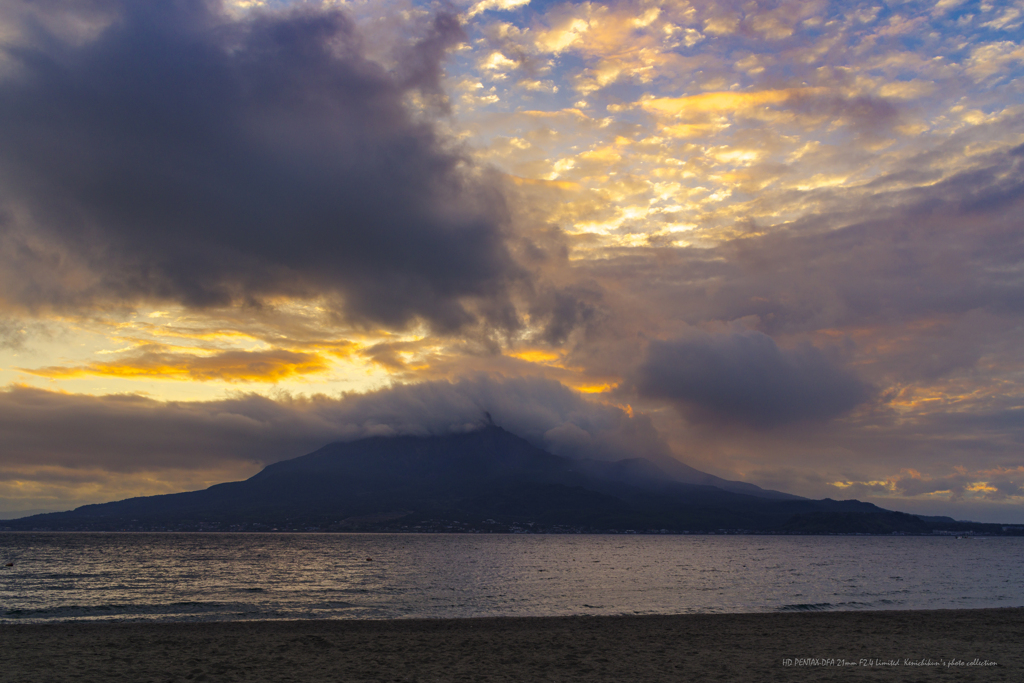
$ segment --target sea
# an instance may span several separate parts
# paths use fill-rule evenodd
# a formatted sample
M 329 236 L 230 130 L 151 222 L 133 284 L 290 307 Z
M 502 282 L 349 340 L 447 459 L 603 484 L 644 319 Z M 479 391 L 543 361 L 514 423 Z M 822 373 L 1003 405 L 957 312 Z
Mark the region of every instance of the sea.
M 84 533 L 0 532 L 0 571 L 0 624 L 82 621 L 147 621 L 180 622 L 251 620 L 458 618 L 497 616 L 608 615 L 1024 607 L 1024 537 L 890 537 L 848 536 L 426 534 L 178 533 Z

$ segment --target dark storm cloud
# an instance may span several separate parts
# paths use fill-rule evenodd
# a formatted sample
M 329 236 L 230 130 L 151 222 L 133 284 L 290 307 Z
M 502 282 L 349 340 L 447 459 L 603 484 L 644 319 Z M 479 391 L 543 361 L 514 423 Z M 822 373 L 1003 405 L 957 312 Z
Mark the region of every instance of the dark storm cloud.
M 562 345 L 577 328 L 585 327 L 601 320 L 606 312 L 602 306 L 603 290 L 594 282 L 585 282 L 571 286 L 559 288 L 552 288 L 536 293 L 531 311 L 531 319 L 543 323 L 539 338 L 545 342 L 555 346 Z
M 0 391 L 0 433 L 4 434 L 2 470 L 39 466 L 79 469 L 99 468 L 114 472 L 141 472 L 168 469 L 216 469 L 219 465 L 242 462 L 265 464 L 301 455 L 327 443 L 376 436 L 448 434 L 484 427 L 488 411 L 495 423 L 545 449 L 571 457 L 618 459 L 640 456 L 662 458 L 670 456 L 669 448 L 642 414 L 630 418 L 622 409 L 589 401 L 555 381 L 534 378 L 506 379 L 481 376 L 452 383 L 444 381 L 398 386 L 364 394 L 302 398 L 280 396 L 275 400 L 255 394 L 240 394 L 224 400 L 166 402 L 133 395 L 86 396 L 15 386 Z
M 636 375 L 636 387 L 642 396 L 672 401 L 696 418 L 741 423 L 756 427 L 771 427 L 804 420 L 824 420 L 840 415 L 866 400 L 869 395 L 867 386 L 849 373 L 835 366 L 816 347 L 806 344 L 790 350 L 780 349 L 770 337 L 756 331 L 727 334 L 696 333 L 684 338 L 670 341 L 652 340 Z
M 434 106 L 446 112 L 449 108 L 441 82 L 443 73 L 441 65 L 448 49 L 466 38 L 457 17 L 451 14 L 442 13 L 436 16 L 427 35 L 408 49 L 401 63 L 400 83 L 405 87 L 416 88 L 428 98 Z
M 12 4 L 6 14 L 20 18 L 20 35 L 2 48 L 6 72 L 0 83 L 0 254 L 7 274 L 0 279 L 0 297 L 29 308 L 163 300 L 199 307 L 255 303 L 277 296 L 328 297 L 345 318 L 400 326 L 419 316 L 449 331 L 474 321 L 477 310 L 496 312 L 498 325 L 515 325 L 504 303 L 505 283 L 517 272 L 504 244 L 508 220 L 499 181 L 465 160 L 433 126 L 407 106 L 418 96 L 430 110 L 443 105 L 440 59 L 464 37 L 456 19 L 440 13 L 390 72 L 364 57 L 362 41 L 349 18 L 341 11 L 307 7 L 281 12 L 259 11 L 238 18 L 225 12 L 217 0 L 109 0 L 87 4 L 51 2 L 44 23 Z M 53 26 L 77 23 L 93 27 L 74 36 Z

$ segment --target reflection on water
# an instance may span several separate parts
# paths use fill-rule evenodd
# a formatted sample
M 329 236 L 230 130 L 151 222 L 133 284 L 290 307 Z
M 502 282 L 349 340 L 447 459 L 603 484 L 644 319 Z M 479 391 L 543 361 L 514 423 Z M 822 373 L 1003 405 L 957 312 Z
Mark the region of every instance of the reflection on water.
M 256 619 L 454 617 L 510 615 L 651 614 L 833 609 L 916 609 L 1024 606 L 1024 538 L 997 538 L 962 541 L 946 537 L 621 536 L 310 534 L 256 534 L 4 533 L 0 535 L 0 559 L 15 565 L 0 569 L 0 622 L 96 619 L 139 619 L 173 621 Z

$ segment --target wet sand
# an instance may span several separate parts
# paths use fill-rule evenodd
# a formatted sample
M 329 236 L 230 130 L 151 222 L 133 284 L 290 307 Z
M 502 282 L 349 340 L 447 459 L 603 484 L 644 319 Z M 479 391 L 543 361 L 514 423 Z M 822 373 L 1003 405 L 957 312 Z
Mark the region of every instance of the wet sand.
M 504 618 L 445 620 L 234 622 L 206 623 L 81 623 L 0 625 L 0 680 L 11 682 L 80 681 L 295 681 L 299 682 L 556 681 L 849 681 L 872 680 L 924 681 L 945 680 L 1024 681 L 1024 608 L 1007 609 L 610 617 Z

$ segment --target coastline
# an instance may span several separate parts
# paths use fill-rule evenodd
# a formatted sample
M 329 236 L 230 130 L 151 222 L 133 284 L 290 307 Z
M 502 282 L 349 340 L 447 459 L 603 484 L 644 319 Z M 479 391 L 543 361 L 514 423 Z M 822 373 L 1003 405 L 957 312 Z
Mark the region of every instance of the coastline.
M 443 620 L 345 620 L 245 621 L 197 623 L 69 622 L 46 624 L 0 624 L 0 670 L 5 681 L 207 681 L 632 681 L 780 680 L 784 681 L 855 680 L 1019 680 L 1024 672 L 1024 607 L 987 609 L 574 617 L 498 617 Z

